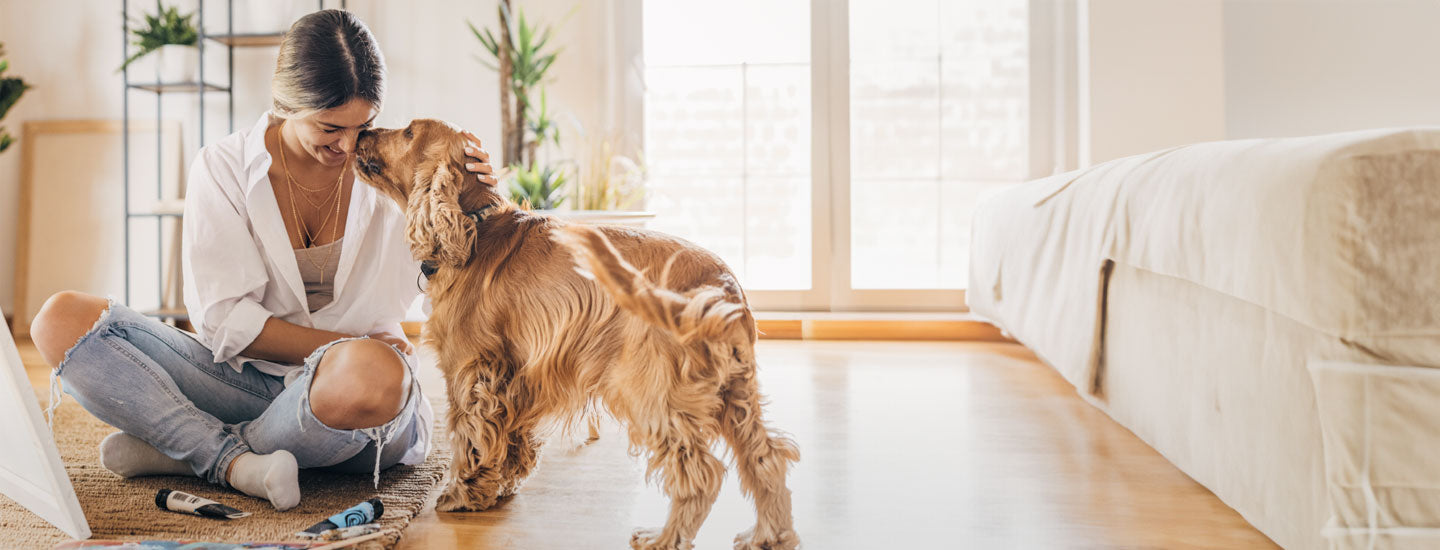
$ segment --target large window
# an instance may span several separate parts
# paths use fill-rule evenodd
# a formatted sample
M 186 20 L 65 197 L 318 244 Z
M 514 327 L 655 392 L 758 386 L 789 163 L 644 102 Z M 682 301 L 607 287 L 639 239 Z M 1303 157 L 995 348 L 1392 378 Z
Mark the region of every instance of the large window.
M 654 191 L 648 207 L 660 214 L 653 227 L 688 238 L 719 253 L 737 271 L 757 306 L 850 309 L 957 308 L 967 278 L 970 211 L 982 191 L 1026 178 L 1028 143 L 1029 70 L 1027 9 L 1025 0 L 751 0 L 720 3 L 650 0 L 643 1 L 644 111 L 646 155 Z

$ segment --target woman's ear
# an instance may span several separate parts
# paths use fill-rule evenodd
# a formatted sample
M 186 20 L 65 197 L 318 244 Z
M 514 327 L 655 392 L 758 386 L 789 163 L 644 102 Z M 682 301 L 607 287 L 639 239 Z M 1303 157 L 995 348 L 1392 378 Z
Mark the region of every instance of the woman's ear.
M 472 220 L 463 214 L 458 203 L 462 180 L 452 167 L 443 162 L 436 162 L 427 168 L 417 171 L 408 204 L 407 213 L 407 236 L 414 258 L 421 261 L 431 261 L 441 265 L 452 266 L 463 265 L 469 258 L 475 238 L 476 228 Z

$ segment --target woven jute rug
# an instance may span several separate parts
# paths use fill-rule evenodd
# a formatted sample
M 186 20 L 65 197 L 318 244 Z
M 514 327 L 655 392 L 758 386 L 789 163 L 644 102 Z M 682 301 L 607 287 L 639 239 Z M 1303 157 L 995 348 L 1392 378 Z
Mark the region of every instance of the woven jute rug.
M 223 542 L 282 541 L 295 540 L 292 535 L 337 512 L 371 498 L 380 498 L 385 508 L 378 524 L 392 533 L 356 548 L 391 548 L 399 541 L 402 531 L 425 505 L 430 494 L 439 484 L 450 461 L 450 452 L 442 437 L 432 437 L 432 449 L 426 462 L 417 466 L 400 465 L 381 472 L 379 490 L 373 489 L 371 473 L 345 474 L 314 470 L 300 471 L 301 505 L 281 514 L 267 502 L 190 477 L 159 476 L 124 479 L 101 467 L 98 458 L 98 443 L 116 429 L 100 422 L 67 397 L 56 412 L 54 436 L 92 533 L 92 539 L 148 540 L 189 539 Z M 5 496 L 0 496 L 0 549 L 48 548 L 72 539 Z M 237 520 L 217 520 L 165 511 L 155 505 L 155 495 L 160 488 L 180 489 L 254 514 Z M 443 418 L 443 400 L 433 400 L 437 419 Z M 433 434 L 444 433 L 438 424 Z

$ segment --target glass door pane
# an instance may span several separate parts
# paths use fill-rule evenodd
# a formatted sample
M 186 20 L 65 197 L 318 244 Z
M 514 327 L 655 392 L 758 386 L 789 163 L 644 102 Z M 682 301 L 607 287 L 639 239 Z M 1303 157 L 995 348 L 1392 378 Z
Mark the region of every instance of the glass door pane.
M 650 195 L 647 208 L 658 213 L 650 228 L 684 237 L 719 254 L 737 273 L 747 290 L 804 290 L 812 287 L 810 0 L 751 0 L 716 3 L 669 0 L 646 0 L 643 5 L 645 76 L 645 141 Z
M 850 195 L 850 289 L 963 289 L 967 280 L 970 215 L 977 197 L 987 189 L 1025 179 L 1028 123 L 1028 26 L 1026 0 L 849 0 Z

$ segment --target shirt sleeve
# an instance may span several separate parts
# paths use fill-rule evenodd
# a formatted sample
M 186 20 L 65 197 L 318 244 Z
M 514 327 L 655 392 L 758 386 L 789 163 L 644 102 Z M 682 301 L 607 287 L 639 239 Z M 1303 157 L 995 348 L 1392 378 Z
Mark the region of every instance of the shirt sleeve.
M 209 347 L 216 363 L 226 362 L 237 356 L 258 337 L 267 319 L 274 315 L 261 305 L 269 278 L 261 252 L 250 231 L 244 203 L 243 182 L 245 175 L 240 163 L 212 145 L 200 151 L 189 173 L 183 222 L 182 265 L 185 287 L 185 303 L 202 343 Z

